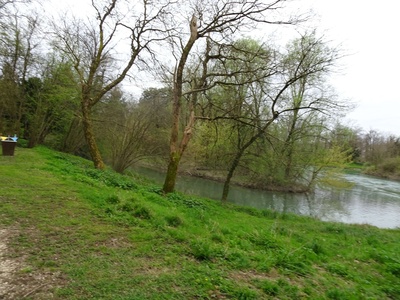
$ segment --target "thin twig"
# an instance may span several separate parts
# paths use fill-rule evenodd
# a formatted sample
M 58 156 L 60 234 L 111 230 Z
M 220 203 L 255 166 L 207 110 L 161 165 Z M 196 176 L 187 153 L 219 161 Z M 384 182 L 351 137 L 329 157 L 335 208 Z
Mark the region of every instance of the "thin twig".
M 48 283 L 44 283 L 46 284 L 43 284 L 35 288 L 29 292 L 22 296 L 24 297 L 21 298 L 26 298 L 38 290 L 47 285 L 48 285 Z

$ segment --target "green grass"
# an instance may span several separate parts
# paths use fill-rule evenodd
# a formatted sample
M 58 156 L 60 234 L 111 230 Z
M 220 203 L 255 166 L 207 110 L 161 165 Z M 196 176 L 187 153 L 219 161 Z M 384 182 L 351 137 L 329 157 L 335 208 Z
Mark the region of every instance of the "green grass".
M 361 174 L 365 172 L 367 168 L 367 166 L 363 164 L 359 163 L 352 162 L 352 163 L 347 164 L 347 165 L 344 169 L 345 173 L 350 174 Z
M 52 299 L 400 299 L 400 230 L 386 230 L 364 225 L 350 225 L 323 222 L 310 218 L 230 205 L 223 205 L 216 201 L 175 193 L 163 196 L 159 187 L 142 178 L 122 176 L 109 170 L 103 171 L 94 170 L 91 163 L 80 158 L 39 147 L 34 149 L 17 148 L 14 157 L 0 157 L 0 168 L 2 191 L 0 195 L 0 228 L 13 230 L 7 255 L 11 259 L 23 259 L 24 263 L 14 276 L 26 280 L 40 274 L 49 279 L 31 288 L 27 299 L 42 299 L 39 294 L 45 290 L 52 295 Z

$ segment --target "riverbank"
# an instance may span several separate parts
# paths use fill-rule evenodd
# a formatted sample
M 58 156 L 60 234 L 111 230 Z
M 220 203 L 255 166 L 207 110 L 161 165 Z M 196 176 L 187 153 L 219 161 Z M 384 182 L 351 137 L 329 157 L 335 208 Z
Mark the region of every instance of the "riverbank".
M 251 182 L 247 179 L 233 178 L 231 184 L 233 185 L 253 189 L 263 190 L 267 191 L 276 192 L 299 193 L 305 193 L 310 191 L 309 187 L 304 186 L 300 185 L 281 185 L 269 183 L 262 182 Z M 221 171 L 218 175 L 218 172 L 213 171 L 203 170 L 194 169 L 189 171 L 183 171 L 182 174 L 196 177 L 215 181 L 219 182 L 224 183 L 226 179 L 226 171 Z
M 346 174 L 347 173 L 356 174 L 362 174 L 376 177 L 377 178 L 386 179 L 400 182 L 400 176 L 396 170 L 398 168 L 388 168 L 372 166 L 365 166 L 362 164 L 357 164 L 353 163 L 348 165 L 345 169 Z
M 400 176 L 396 175 L 398 174 L 393 174 L 385 172 L 382 172 L 378 170 L 367 170 L 362 174 L 364 174 L 372 176 L 379 178 L 395 181 L 396 181 L 400 182 Z
M 240 176 L 234 177 L 231 181 L 231 186 L 235 186 L 247 188 L 274 192 L 293 193 L 306 193 L 310 191 L 309 187 L 302 185 L 281 185 L 263 182 L 258 182 L 252 181 L 247 178 L 242 178 Z M 194 167 L 182 165 L 179 169 L 179 175 L 187 176 L 215 181 L 215 182 L 224 183 L 226 179 L 226 170 L 214 170 L 194 168 Z M 161 170 L 153 164 L 145 163 L 139 163 L 138 166 L 141 167 L 159 172 L 166 172 L 165 170 Z
M 364 225 L 360 226 L 317 221 L 311 218 L 222 204 L 218 202 L 176 193 L 162 196 L 159 187 L 138 176 L 131 178 L 108 171 L 93 170 L 91 162 L 40 147 L 33 149 L 16 148 L 15 157 L 0 157 L 0 170 L 3 189 L 0 195 L 0 259 L 0 298 L 9 299 L 252 299 L 395 299 L 400 297 L 400 230 L 386 230 Z

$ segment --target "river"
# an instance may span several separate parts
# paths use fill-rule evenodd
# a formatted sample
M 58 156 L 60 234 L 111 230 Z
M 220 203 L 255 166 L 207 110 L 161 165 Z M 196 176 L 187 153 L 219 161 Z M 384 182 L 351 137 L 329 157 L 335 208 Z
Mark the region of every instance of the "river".
M 400 182 L 393 181 L 362 175 L 347 174 L 343 177 L 353 185 L 349 188 L 339 189 L 331 187 L 317 188 L 313 194 L 301 194 L 274 192 L 231 186 L 228 201 L 240 205 L 249 206 L 261 209 L 269 209 L 285 213 L 293 213 L 301 215 L 312 216 L 324 221 L 333 221 L 345 223 L 368 224 L 381 228 L 400 228 Z M 212 180 L 188 176 L 178 176 L 176 189 L 184 193 L 219 200 L 222 193 L 223 184 Z M 137 168 L 137 172 L 153 180 L 158 184 L 162 184 L 165 174 L 146 168 Z

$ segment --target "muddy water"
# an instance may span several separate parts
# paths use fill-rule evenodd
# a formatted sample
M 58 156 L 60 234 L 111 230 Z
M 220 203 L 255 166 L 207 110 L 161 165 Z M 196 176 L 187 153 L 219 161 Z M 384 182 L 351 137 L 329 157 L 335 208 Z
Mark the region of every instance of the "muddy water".
M 346 223 L 368 224 L 383 228 L 400 228 L 400 183 L 362 175 L 344 175 L 346 180 L 352 183 L 352 187 L 344 189 L 330 188 L 319 188 L 311 195 L 271 192 L 231 186 L 228 201 L 236 204 L 297 214 L 311 216 L 327 221 L 334 221 Z M 189 194 L 202 196 L 219 200 L 222 193 L 222 183 L 195 177 L 182 176 L 177 179 L 177 190 Z M 137 171 L 161 184 L 164 178 L 164 174 L 151 170 L 142 168 Z

